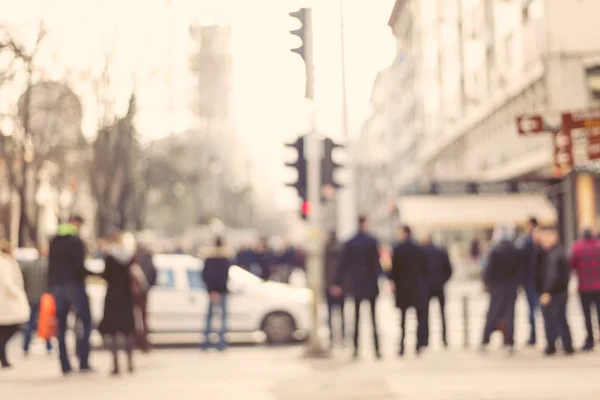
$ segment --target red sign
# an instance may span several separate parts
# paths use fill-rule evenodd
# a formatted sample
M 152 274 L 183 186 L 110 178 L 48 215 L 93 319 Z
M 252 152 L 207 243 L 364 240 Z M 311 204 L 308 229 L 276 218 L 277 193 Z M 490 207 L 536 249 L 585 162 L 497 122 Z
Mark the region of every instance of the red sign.
M 540 115 L 521 115 L 516 117 L 517 128 L 519 135 L 524 135 L 541 133 L 545 131 L 543 117 Z
M 600 128 L 592 128 L 587 131 L 587 156 L 589 160 L 595 160 L 600 159 Z
M 595 110 L 591 110 L 578 112 L 562 113 L 562 127 L 565 131 L 569 131 L 573 129 L 584 128 L 595 128 L 600 127 L 600 109 Z
M 554 174 L 557 176 L 562 176 L 568 173 L 573 167 L 573 145 L 571 136 L 569 133 L 561 131 L 553 132 L 554 160 Z

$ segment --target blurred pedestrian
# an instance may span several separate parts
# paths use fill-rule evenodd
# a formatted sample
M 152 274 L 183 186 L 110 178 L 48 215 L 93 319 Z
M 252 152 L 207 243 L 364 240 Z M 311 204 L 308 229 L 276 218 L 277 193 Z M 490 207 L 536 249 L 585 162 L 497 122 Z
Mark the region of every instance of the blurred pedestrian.
M 600 242 L 594 236 L 590 229 L 584 229 L 581 235 L 581 239 L 574 243 L 571 250 L 570 264 L 578 277 L 580 301 L 584 316 L 587 335 L 583 350 L 588 351 L 593 350 L 594 346 L 594 336 L 592 318 L 592 308 L 595 307 L 598 318 L 600 324 Z
M 0 243 L 0 365 L 3 369 L 11 367 L 7 357 L 6 347 L 8 342 L 19 329 L 20 325 L 27 322 L 30 312 L 27 296 L 24 287 L 23 277 L 18 262 L 12 257 L 11 247 L 9 243 L 2 241 Z
M 66 346 L 67 321 L 69 312 L 74 309 L 82 326 L 81 338 L 77 341 L 78 345 L 77 353 L 79 360 L 79 372 L 89 372 L 93 370 L 89 364 L 90 345 L 89 341 L 92 325 L 89 301 L 85 285 L 85 280 L 88 274 L 85 265 L 86 249 L 84 243 L 79 236 L 79 232 L 84 222 L 81 216 L 76 215 L 71 217 L 69 222 L 60 225 L 57 235 L 51 239 L 49 246 L 48 264 L 49 272 L 49 281 L 56 304 L 57 312 L 59 356 L 63 374 L 69 374 L 72 370 Z
M 376 308 L 376 301 L 379 294 L 378 279 L 382 272 L 379 255 L 379 245 L 377 240 L 368 233 L 368 219 L 364 216 L 360 216 L 358 221 L 359 227 L 359 232 L 345 244 L 334 283 L 330 289 L 330 294 L 335 297 L 341 297 L 344 292 L 342 285 L 348 279 L 350 283 L 350 289 L 354 297 L 355 306 L 354 315 L 354 358 L 359 357 L 360 310 L 361 305 L 365 300 L 369 303 L 371 314 L 371 320 L 373 332 L 373 339 L 376 357 L 381 358 L 377 325 Z
M 274 264 L 274 256 L 269 246 L 266 238 L 262 238 L 258 243 L 258 247 L 256 251 L 256 266 L 260 269 L 252 271 L 264 280 L 269 280 L 272 272 L 272 268 Z
M 570 268 L 564 248 L 560 243 L 558 233 L 555 227 L 545 227 L 541 233 L 541 243 L 547 254 L 544 266 L 543 275 L 543 285 L 540 299 L 546 332 L 547 344 L 545 351 L 545 355 L 552 355 L 556 353 L 556 341 L 560 337 L 563 349 L 568 354 L 574 353 L 570 329 L 567 319 L 567 312 L 568 290 L 570 275 Z
M 135 329 L 134 306 L 134 291 L 141 291 L 145 284 L 139 281 L 139 275 L 132 270 L 136 267 L 140 268 L 135 262 L 135 254 L 136 248 L 133 236 L 119 232 L 111 234 L 104 259 L 106 265 L 102 276 L 107 283 L 106 295 L 104 305 L 104 314 L 98 328 L 113 355 L 113 368 L 110 374 L 117 375 L 121 372 L 118 359 L 119 341 L 123 339 L 127 360 L 127 366 L 130 373 L 134 372 L 133 351 Z
M 446 311 L 445 304 L 446 306 L 445 288 L 452 275 L 452 267 L 449 255 L 446 249 L 433 243 L 433 238 L 431 234 L 427 234 L 421 242 L 427 258 L 428 275 L 429 300 L 436 298 L 439 302 L 442 327 L 442 340 L 445 347 L 448 346 L 447 336 Z
M 515 305 L 522 263 L 522 257 L 521 252 L 514 243 L 515 230 L 513 226 L 506 224 L 500 224 L 495 229 L 492 241 L 494 245 L 489 255 L 489 261 L 484 273 L 484 281 L 486 289 L 490 294 L 490 301 L 482 341 L 482 350 L 485 350 L 490 341 L 491 334 L 502 325 L 504 334 L 504 344 L 511 355 L 514 351 L 514 331 Z
M 212 332 L 212 320 L 215 309 L 218 308 L 221 314 L 221 325 L 219 334 L 220 338 L 216 348 L 221 351 L 225 350 L 227 347 L 226 335 L 228 327 L 228 286 L 229 270 L 232 263 L 232 255 L 227 251 L 223 238 L 217 237 L 214 243 L 214 247 L 208 251 L 204 264 L 202 275 L 209 297 L 209 302 L 205 326 L 205 340 L 202 345 L 202 349 L 207 349 L 212 346 L 210 339 Z
M 40 308 L 40 304 L 42 295 L 49 292 L 48 275 L 48 258 L 47 260 L 48 250 L 42 247 L 39 251 L 39 257 L 34 260 L 21 262 L 25 287 L 31 311 L 29 320 L 25 327 L 23 338 L 23 349 L 26 356 L 29 352 L 30 344 L 33 336 L 37 329 Z M 46 339 L 46 351 L 51 354 L 52 346 L 51 339 Z
M 394 246 L 392 257 L 391 282 L 395 297 L 396 307 L 400 309 L 401 315 L 401 326 L 399 355 L 403 356 L 405 352 L 406 321 L 407 311 L 411 308 L 415 308 L 418 320 L 416 351 L 418 355 L 428 344 L 428 323 L 427 319 L 429 298 L 428 272 L 427 256 L 424 249 L 414 241 L 411 228 L 407 225 L 400 227 L 398 234 L 400 242 Z
M 538 225 L 538 220 L 534 217 L 530 217 L 525 227 L 525 236 L 521 245 L 522 257 L 523 257 L 521 271 L 521 284 L 524 290 L 528 304 L 530 330 L 530 334 L 527 344 L 534 347 L 537 341 L 536 332 L 536 313 L 539 309 L 539 294 L 536 288 L 535 263 L 536 248 L 533 242 L 533 231 Z
M 326 288 L 328 288 L 335 284 L 335 280 L 337 269 L 340 263 L 343 248 L 338 241 L 335 231 L 331 231 L 325 247 L 324 267 Z M 333 316 L 335 309 L 339 310 L 340 321 L 340 343 L 343 345 L 345 338 L 345 318 L 344 314 L 345 296 L 345 292 L 338 296 L 332 296 L 327 289 L 325 295 L 327 300 L 328 318 L 328 324 L 330 335 L 330 345 L 334 346 L 335 330 L 333 326 Z
M 144 274 L 146 284 L 134 298 L 135 308 L 139 317 L 139 321 L 136 325 L 136 342 L 140 349 L 145 352 L 149 352 L 151 348 L 149 337 L 149 329 L 147 316 L 148 298 L 150 290 L 156 283 L 158 275 L 158 271 L 155 266 L 153 260 L 153 255 L 150 247 L 142 243 L 138 243 L 135 259 Z

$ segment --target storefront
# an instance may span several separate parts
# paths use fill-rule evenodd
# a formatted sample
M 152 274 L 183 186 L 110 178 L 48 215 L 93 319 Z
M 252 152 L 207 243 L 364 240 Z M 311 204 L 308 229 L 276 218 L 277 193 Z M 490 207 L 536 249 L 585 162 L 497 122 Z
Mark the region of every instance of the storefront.
M 499 223 L 512 225 L 521 230 L 531 216 L 535 216 L 542 224 L 553 224 L 557 222 L 557 210 L 544 192 L 547 188 L 557 184 L 560 180 L 539 180 L 537 181 L 515 181 L 478 183 L 474 182 L 451 182 L 435 183 L 419 193 L 405 194 L 398 200 L 398 210 L 401 223 L 409 225 L 418 236 L 427 233 L 434 234 L 448 249 L 459 275 L 476 275 L 479 270 L 477 259 L 472 256 L 472 245 L 474 241 L 478 242 L 483 253 L 488 249 L 492 231 Z

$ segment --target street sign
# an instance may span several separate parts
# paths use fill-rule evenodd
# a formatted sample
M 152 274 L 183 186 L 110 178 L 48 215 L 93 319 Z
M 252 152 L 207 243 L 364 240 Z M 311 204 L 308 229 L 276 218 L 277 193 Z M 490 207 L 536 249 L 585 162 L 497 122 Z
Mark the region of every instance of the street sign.
M 524 135 L 541 133 L 545 131 L 544 126 L 543 119 L 541 115 L 521 115 L 516 118 L 517 123 L 517 127 L 519 135 Z
M 570 133 L 561 130 L 553 132 L 554 162 L 554 176 L 565 176 L 573 167 L 573 145 Z
M 600 127 L 600 108 L 595 110 L 590 110 L 578 112 L 571 112 L 562 114 L 562 127 L 567 133 L 569 130 L 581 128 L 595 128 Z

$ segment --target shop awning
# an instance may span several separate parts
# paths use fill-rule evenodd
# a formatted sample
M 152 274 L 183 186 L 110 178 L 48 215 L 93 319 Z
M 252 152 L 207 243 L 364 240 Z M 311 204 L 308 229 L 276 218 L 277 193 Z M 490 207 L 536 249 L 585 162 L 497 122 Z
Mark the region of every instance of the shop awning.
M 557 214 L 555 209 L 544 194 L 499 194 L 497 195 L 425 195 L 403 196 L 398 202 L 398 208 L 401 222 L 417 229 L 421 228 L 436 229 L 492 228 L 499 222 L 513 223 L 520 225 L 524 224 L 531 216 L 535 216 L 542 223 L 555 223 Z

